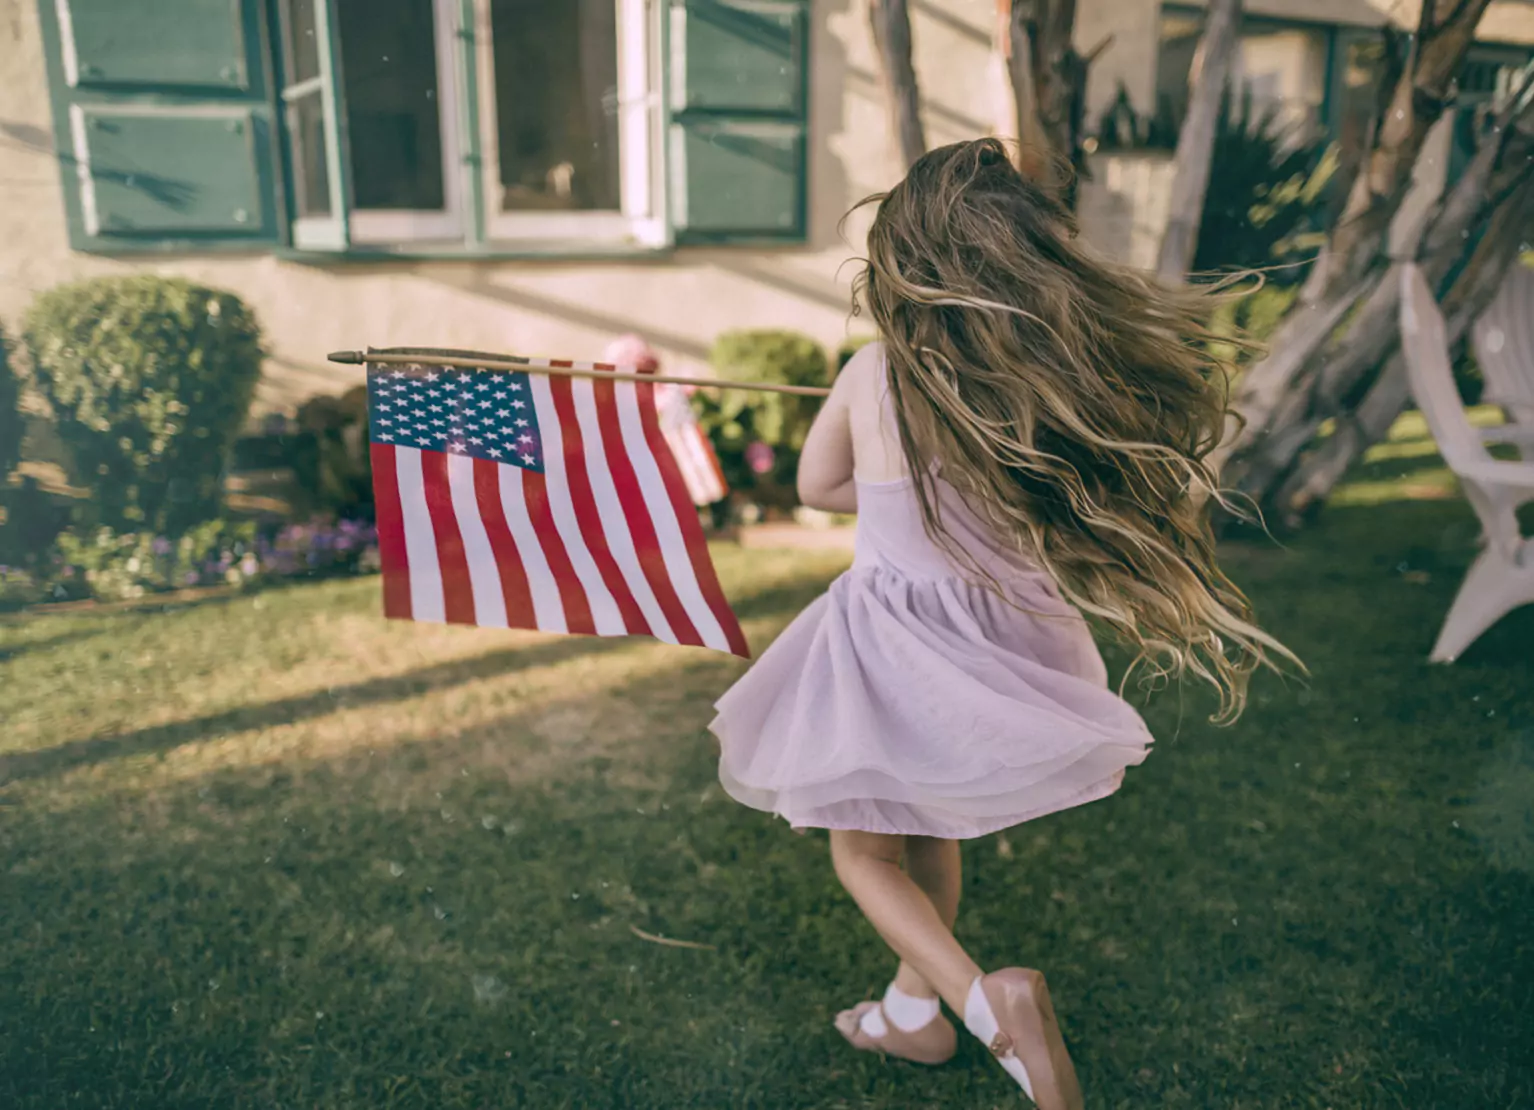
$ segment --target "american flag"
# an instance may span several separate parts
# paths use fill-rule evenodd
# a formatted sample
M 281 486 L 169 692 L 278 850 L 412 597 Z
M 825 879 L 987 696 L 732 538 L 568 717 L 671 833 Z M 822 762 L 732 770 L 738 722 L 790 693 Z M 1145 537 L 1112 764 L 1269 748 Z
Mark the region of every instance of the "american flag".
M 674 384 L 662 383 L 656 385 L 659 416 L 662 432 L 674 455 L 691 499 L 696 506 L 706 506 L 722 500 L 729 492 L 716 452 L 697 418 L 684 387 Z
M 606 636 L 643 635 L 750 656 L 742 632 L 720 589 L 695 508 L 660 425 L 652 383 L 616 373 L 611 381 L 522 372 L 370 364 L 368 374 L 371 445 L 386 617 Z M 573 364 L 525 360 L 530 367 Z

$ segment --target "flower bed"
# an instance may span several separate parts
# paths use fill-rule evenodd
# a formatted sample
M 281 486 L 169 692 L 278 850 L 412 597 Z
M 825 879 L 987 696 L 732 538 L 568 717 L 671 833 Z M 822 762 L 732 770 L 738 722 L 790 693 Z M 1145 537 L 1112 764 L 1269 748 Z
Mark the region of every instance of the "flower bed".
M 65 531 L 38 564 L 28 567 L 0 567 L 0 609 L 47 602 L 92 599 L 111 601 L 130 600 L 161 592 L 213 586 L 244 588 L 271 581 L 371 572 L 378 569 L 376 533 L 371 525 L 359 522 L 318 520 L 261 527 L 252 522 L 220 521 L 200 525 L 178 538 L 142 533 L 119 533 L 105 527 L 84 535 Z

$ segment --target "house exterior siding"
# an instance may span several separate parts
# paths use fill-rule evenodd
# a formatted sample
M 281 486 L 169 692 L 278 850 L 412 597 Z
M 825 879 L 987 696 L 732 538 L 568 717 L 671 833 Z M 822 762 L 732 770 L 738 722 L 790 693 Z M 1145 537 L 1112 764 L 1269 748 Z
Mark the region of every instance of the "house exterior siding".
M 779 244 L 723 243 L 636 253 L 532 258 L 462 256 L 338 258 L 273 249 L 108 255 L 72 248 L 51 100 L 45 29 L 36 0 L 0 0 L 0 243 L 0 320 L 12 331 L 35 294 L 59 283 L 102 274 L 144 271 L 181 275 L 234 291 L 254 307 L 264 328 L 269 357 L 257 410 L 291 411 L 304 397 L 353 385 L 359 371 L 325 362 L 326 351 L 370 345 L 452 346 L 590 359 L 620 332 L 639 331 L 660 350 L 670 371 L 703 372 L 710 344 L 722 330 L 779 326 L 804 332 L 831 348 L 868 327 L 850 316 L 851 280 L 870 213 L 865 209 L 840 222 L 858 200 L 889 187 L 899 177 L 864 7 L 858 0 L 816 0 L 809 6 L 805 205 L 802 241 Z M 989 48 L 993 0 L 946 0 L 912 6 L 916 59 L 929 144 L 934 146 L 987 133 L 998 90 Z M 1165 215 L 1171 168 L 1165 155 L 1105 155 L 1096 156 L 1080 202 L 1085 237 L 1109 253 L 1141 265 L 1151 265 Z M 1153 0 L 1081 0 L 1076 31 L 1083 50 L 1114 36 L 1092 70 L 1087 119 L 1096 120 L 1123 84 L 1139 111 L 1153 110 L 1161 7 Z M 1488 18 L 1507 38 L 1528 24 L 1526 9 L 1503 3 Z M 1325 4 L 1335 17 L 1366 21 L 1386 0 Z M 1267 0 L 1263 10 L 1305 6 Z

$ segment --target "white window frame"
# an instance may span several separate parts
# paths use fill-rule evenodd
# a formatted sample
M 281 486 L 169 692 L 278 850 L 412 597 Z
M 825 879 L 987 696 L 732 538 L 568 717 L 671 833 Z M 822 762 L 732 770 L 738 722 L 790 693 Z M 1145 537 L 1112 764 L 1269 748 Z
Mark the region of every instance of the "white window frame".
M 551 212 L 547 211 L 505 212 L 500 209 L 501 194 L 493 37 L 497 32 L 490 19 L 490 0 L 475 0 L 477 57 L 482 187 L 487 240 L 496 245 L 551 245 L 559 243 L 609 247 L 629 243 L 660 247 L 669 243 L 670 231 L 665 216 L 662 146 L 660 3 L 655 0 L 613 0 L 617 9 L 620 209 L 615 211 Z
M 464 163 L 460 104 L 461 70 L 458 58 L 459 24 L 459 0 L 433 0 L 434 24 L 437 61 L 437 90 L 444 204 L 443 209 L 361 209 L 352 201 L 350 212 L 350 237 L 353 244 L 382 245 L 428 241 L 461 241 L 464 232 L 462 178 Z M 354 180 L 357 168 L 352 164 L 349 174 Z

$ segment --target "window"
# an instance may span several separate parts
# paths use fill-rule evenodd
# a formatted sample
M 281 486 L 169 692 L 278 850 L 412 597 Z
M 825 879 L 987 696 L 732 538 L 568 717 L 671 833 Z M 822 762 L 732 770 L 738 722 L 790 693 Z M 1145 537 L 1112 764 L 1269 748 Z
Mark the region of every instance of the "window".
M 1520 87 L 1531 63 L 1531 52 L 1526 48 L 1487 44 L 1472 44 L 1456 82 L 1456 110 L 1453 117 L 1447 176 L 1449 183 L 1457 180 L 1486 140 L 1488 131 L 1493 127 L 1496 113 L 1506 106 L 1507 98 Z
M 616 240 L 628 236 L 647 244 L 664 239 L 664 222 L 656 208 L 658 189 L 652 179 L 655 151 L 665 139 L 659 123 L 658 54 L 645 0 L 488 0 L 488 34 L 482 37 L 480 71 L 484 74 L 481 117 L 485 120 L 484 194 L 489 200 L 488 234 L 495 240 Z
M 280 6 L 284 72 L 291 83 L 283 91 L 295 212 L 294 239 L 299 246 L 332 247 L 344 242 L 377 243 L 456 240 L 462 236 L 461 197 L 456 178 L 461 168 L 454 55 L 456 0 L 284 0 Z M 335 214 L 347 204 L 351 210 L 346 236 L 340 234 Z M 349 201 L 332 193 L 332 181 L 348 187 Z M 344 172 L 333 173 L 344 157 Z
M 1327 89 L 1328 37 L 1323 31 L 1312 28 L 1286 28 L 1257 24 L 1242 33 L 1235 76 L 1259 113 L 1271 113 L 1275 126 L 1300 132 L 1313 130 L 1321 124 L 1321 112 Z
M 41 5 L 72 243 L 92 251 L 250 249 L 288 245 L 300 251 L 443 255 L 650 250 L 688 242 L 803 241 L 806 225 L 807 60 L 810 0 L 185 0 L 177 5 L 128 6 L 83 0 L 51 0 Z
M 1327 32 L 1311 27 L 1298 27 L 1267 20 L 1249 18 L 1242 21 L 1239 45 L 1233 62 L 1232 85 L 1250 99 L 1255 117 L 1269 117 L 1278 128 L 1301 130 L 1319 125 L 1326 96 L 1329 40 Z M 1163 11 L 1157 76 L 1158 112 L 1173 134 L 1187 112 L 1190 77 L 1199 64 L 1204 13 L 1169 7 Z

